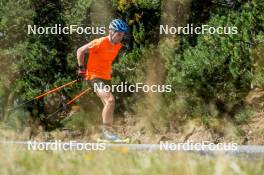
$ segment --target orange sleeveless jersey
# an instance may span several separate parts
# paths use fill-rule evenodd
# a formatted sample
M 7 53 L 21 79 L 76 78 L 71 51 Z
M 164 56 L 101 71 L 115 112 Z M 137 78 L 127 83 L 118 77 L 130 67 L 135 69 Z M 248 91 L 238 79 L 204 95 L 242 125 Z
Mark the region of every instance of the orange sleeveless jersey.
M 86 80 L 89 80 L 95 78 L 99 78 L 107 80 L 111 80 L 111 75 L 112 63 L 117 55 L 122 46 L 121 43 L 113 45 L 109 40 L 107 35 L 98 39 L 96 39 L 90 42 L 91 43 L 91 47 L 89 49 L 89 53 L 87 66 L 86 71 Z

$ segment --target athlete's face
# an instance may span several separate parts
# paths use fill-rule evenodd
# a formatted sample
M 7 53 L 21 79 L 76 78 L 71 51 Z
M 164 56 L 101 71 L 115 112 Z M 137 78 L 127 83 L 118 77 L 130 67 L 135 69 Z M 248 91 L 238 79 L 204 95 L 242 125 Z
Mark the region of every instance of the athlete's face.
M 115 32 L 112 30 L 110 30 L 110 33 L 109 33 L 113 43 L 116 44 L 121 42 L 125 34 L 124 32 Z

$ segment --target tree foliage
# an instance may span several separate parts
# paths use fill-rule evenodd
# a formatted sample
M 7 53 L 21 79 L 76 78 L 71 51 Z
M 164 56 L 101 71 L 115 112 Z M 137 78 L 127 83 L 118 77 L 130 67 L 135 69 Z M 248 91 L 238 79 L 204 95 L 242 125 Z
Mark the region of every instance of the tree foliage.
M 188 16 L 188 22 L 198 26 L 204 24 L 212 26 L 234 26 L 238 28 L 238 34 L 230 35 L 207 34 L 201 35 L 179 35 L 160 41 L 159 26 L 162 14 L 172 19 L 168 11 L 162 12 L 162 0 L 113 0 L 107 2 L 114 16 L 105 16 L 107 22 L 114 18 L 122 18 L 128 23 L 130 32 L 128 39 L 128 46 L 125 54 L 121 53 L 115 61 L 113 68 L 113 83 L 127 82 L 132 84 L 144 80 L 146 73 L 146 64 L 154 60 L 153 55 L 160 57 L 165 66 L 165 72 L 164 83 L 172 85 L 174 92 L 164 95 L 165 99 L 173 104 L 180 94 L 188 94 L 188 97 L 196 97 L 206 105 L 212 102 L 232 105 L 241 104 L 252 83 L 257 86 L 264 87 L 263 79 L 263 61 L 264 19 L 264 4 L 263 0 L 239 1 L 224 0 L 214 1 L 202 1 L 193 0 L 189 15 L 183 14 L 184 21 Z M 95 1 L 89 0 L 61 0 L 49 1 L 26 0 L 14 1 L 0 1 L 0 32 L 4 34 L 0 39 L 1 75 L 0 94 L 2 101 L 6 101 L 8 94 L 15 93 L 13 101 L 31 99 L 42 92 L 75 79 L 76 59 L 76 49 L 94 38 L 90 35 L 79 35 L 75 33 L 71 35 L 57 34 L 27 35 L 27 25 L 35 25 L 45 27 L 51 27 L 58 23 L 64 26 L 72 24 L 79 25 L 94 25 L 93 19 L 106 13 L 91 11 Z M 128 94 L 116 94 L 117 100 L 117 111 L 129 110 L 131 102 L 137 102 L 138 95 Z M 31 113 L 35 109 L 39 110 L 38 116 L 47 114 L 44 101 L 30 105 Z M 66 89 L 58 96 L 65 96 L 69 99 L 77 90 Z M 108 28 L 108 22 L 104 27 Z M 190 107 L 194 104 L 189 103 Z

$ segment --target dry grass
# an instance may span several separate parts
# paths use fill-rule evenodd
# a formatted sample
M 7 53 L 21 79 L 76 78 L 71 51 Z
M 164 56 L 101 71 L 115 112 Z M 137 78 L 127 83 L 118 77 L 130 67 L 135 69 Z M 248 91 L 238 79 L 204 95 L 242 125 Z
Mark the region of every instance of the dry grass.
M 249 160 L 239 159 L 232 157 L 212 157 L 195 155 L 190 153 L 179 153 L 157 152 L 136 152 L 125 149 L 116 149 L 104 151 L 91 152 L 79 151 L 29 151 L 25 148 L 17 146 L 12 146 L 4 147 L 4 145 L 0 145 L 1 152 L 0 157 L 0 175 L 13 174 L 17 174 L 38 175 L 36 174 L 47 175 L 82 174 L 87 175 L 91 174 L 95 175 L 99 174 L 106 175 L 119 175 L 150 174 L 155 175 L 162 174 L 166 175 L 179 174 L 185 174 L 222 175 L 237 174 L 241 175 L 246 174 L 254 174 L 259 175 L 263 174 L 264 164 L 264 160 Z

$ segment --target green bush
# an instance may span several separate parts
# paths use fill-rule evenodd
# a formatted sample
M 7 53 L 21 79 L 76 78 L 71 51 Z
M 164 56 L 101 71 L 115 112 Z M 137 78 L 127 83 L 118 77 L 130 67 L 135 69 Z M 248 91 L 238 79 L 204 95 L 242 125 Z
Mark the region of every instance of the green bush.
M 214 35 L 206 34 L 197 36 L 197 41 L 195 47 L 188 44 L 189 40 L 183 37 L 179 49 L 175 49 L 175 52 L 166 59 L 167 78 L 166 82 L 170 83 L 179 90 L 186 90 L 190 93 L 204 100 L 204 102 L 208 104 L 211 102 L 220 102 L 221 105 L 234 106 L 241 103 L 250 89 L 250 84 L 253 76 L 251 67 L 253 63 L 251 55 L 252 47 L 251 45 L 255 43 L 257 38 L 261 34 L 261 30 L 257 30 L 253 35 L 252 30 L 260 29 L 263 24 L 256 21 L 263 21 L 263 19 L 259 19 L 261 10 L 258 6 L 263 6 L 263 3 L 259 1 L 253 1 L 241 5 L 241 9 L 232 9 L 225 7 L 212 8 L 209 20 L 205 23 L 211 26 L 236 26 L 238 29 L 238 34 L 230 35 Z

